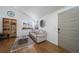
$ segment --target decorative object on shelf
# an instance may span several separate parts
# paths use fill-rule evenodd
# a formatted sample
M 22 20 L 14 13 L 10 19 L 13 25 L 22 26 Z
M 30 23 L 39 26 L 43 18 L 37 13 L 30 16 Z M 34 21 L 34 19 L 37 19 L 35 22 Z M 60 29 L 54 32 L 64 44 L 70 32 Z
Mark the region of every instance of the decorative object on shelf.
M 12 11 L 7 11 L 7 15 L 11 17 L 14 17 L 15 15 L 16 14 Z
M 42 19 L 40 22 L 40 27 L 45 27 L 45 21 Z
M 35 29 L 39 29 L 38 24 L 36 24 Z

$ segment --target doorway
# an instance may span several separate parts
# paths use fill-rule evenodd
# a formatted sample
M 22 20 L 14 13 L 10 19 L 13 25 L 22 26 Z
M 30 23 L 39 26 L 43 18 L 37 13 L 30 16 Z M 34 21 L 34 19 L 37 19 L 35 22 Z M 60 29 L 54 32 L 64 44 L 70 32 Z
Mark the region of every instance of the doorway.
M 58 15 L 58 29 L 59 27 L 58 36 L 58 45 L 63 48 L 71 52 L 79 52 L 79 7 L 75 7 L 73 8 L 68 10 L 60 13 Z

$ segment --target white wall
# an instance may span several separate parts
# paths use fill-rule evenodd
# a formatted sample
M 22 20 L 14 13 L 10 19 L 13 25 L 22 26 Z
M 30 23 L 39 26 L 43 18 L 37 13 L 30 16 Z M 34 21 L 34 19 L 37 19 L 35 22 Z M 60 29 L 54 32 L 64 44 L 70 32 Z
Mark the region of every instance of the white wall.
M 17 21 L 17 36 L 26 35 L 27 35 L 28 31 L 29 30 L 22 30 L 23 24 L 23 22 L 27 22 L 29 19 L 33 19 L 31 18 L 27 15 L 26 15 L 18 10 L 17 10 L 12 7 L 0 7 L 0 21 L 2 21 L 2 18 L 10 18 L 18 20 Z M 14 11 L 15 12 L 15 16 L 13 17 L 11 17 L 7 16 L 7 11 Z M 0 22 L 0 32 L 2 32 L 2 24 L 1 23 L 3 22 Z
M 57 27 L 58 29 L 57 24 L 58 26 L 57 14 L 56 13 L 52 13 L 48 15 L 47 15 L 40 19 L 40 20 L 43 19 L 44 19 L 46 23 L 44 28 L 41 28 L 39 25 L 40 29 L 46 30 L 47 34 L 47 40 L 57 45 L 58 43 L 58 34 Z

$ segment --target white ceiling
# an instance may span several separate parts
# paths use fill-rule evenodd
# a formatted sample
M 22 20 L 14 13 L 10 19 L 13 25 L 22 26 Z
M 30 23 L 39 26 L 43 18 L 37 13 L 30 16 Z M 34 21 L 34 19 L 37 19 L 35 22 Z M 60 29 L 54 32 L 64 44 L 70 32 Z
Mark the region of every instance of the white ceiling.
M 20 6 L 18 7 L 14 7 L 17 9 L 25 13 L 34 19 L 37 20 L 48 14 L 52 13 L 60 9 L 66 7 L 64 6 Z

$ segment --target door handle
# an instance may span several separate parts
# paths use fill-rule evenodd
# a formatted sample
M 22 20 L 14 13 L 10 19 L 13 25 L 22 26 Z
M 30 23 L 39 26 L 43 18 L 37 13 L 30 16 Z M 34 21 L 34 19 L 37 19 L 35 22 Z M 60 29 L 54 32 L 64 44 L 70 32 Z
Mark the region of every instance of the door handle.
M 60 30 L 60 28 L 58 28 L 58 33 Z

